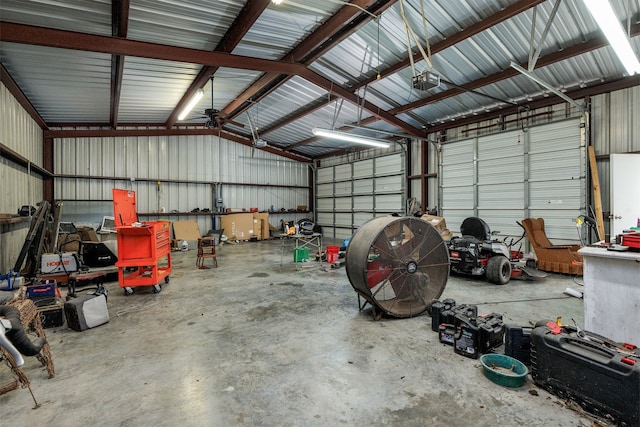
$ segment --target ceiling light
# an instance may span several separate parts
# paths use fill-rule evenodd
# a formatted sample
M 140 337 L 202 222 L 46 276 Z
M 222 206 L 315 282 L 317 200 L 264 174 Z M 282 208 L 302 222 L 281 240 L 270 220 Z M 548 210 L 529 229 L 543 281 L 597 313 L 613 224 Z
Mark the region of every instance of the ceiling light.
M 184 120 L 185 118 L 191 111 L 202 97 L 203 97 L 204 93 L 202 89 L 198 89 L 192 98 L 186 106 L 182 111 L 178 117 L 178 120 Z
M 583 0 L 585 4 L 603 32 L 629 75 L 636 73 L 640 73 L 640 63 L 634 52 L 626 35 L 608 0 Z
M 279 5 L 281 4 L 283 0 L 272 0 L 272 3 L 275 5 Z
M 331 130 L 322 129 L 318 128 L 313 128 L 312 131 L 314 135 L 350 142 L 352 142 L 371 146 L 383 148 L 387 148 L 391 145 L 387 142 L 374 138 L 363 136 L 354 135 L 343 132 Z

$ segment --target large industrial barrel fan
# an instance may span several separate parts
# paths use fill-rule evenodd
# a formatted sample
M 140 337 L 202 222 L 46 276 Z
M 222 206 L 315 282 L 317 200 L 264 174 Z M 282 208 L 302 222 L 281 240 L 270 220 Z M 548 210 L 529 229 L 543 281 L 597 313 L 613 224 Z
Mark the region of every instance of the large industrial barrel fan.
M 448 250 L 439 232 L 429 223 L 419 218 L 387 216 L 373 218 L 361 226 L 351 238 L 347 249 L 345 262 L 347 274 L 352 286 L 357 293 L 373 306 L 373 317 L 380 318 L 382 313 L 401 318 L 412 317 L 430 309 L 432 302 L 440 297 L 446 285 L 449 275 L 449 257 Z

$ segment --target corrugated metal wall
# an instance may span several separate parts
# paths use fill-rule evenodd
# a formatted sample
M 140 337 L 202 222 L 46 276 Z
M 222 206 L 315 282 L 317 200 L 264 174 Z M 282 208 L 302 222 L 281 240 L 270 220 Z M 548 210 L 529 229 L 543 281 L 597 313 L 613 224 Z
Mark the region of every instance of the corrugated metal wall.
M 35 123 L 4 85 L 0 83 L 0 144 L 29 160 L 36 165 L 41 166 L 43 157 L 42 152 L 43 133 L 39 126 Z M 3 157 L 0 160 L 0 181 L 2 188 L 2 197 L 0 197 L 0 212 L 5 213 L 15 214 L 22 205 L 35 205 L 43 199 L 43 190 L 42 179 L 34 173 L 29 174 L 28 168 L 16 164 L 12 161 Z M 30 223 L 22 223 L 0 226 L 0 273 L 5 273 L 12 268 L 23 245 Z
M 55 186 L 56 198 L 65 201 L 65 206 L 81 201 L 94 201 L 98 204 L 111 201 L 112 187 L 136 190 L 139 213 L 146 214 L 162 212 L 190 212 L 197 208 L 215 210 L 216 186 L 226 208 L 257 208 L 262 211 L 269 210 L 294 209 L 300 205 L 309 205 L 309 180 L 308 165 L 293 161 L 212 135 L 187 136 L 120 137 L 59 139 L 54 142 L 54 167 L 56 175 Z M 197 217 L 202 232 L 212 228 L 211 217 Z M 99 219 L 94 214 L 94 218 L 76 218 L 76 221 L 92 223 Z M 269 222 L 276 227 L 280 221 L 275 213 Z M 173 221 L 187 219 L 186 217 L 172 217 Z M 102 215 L 110 215 L 113 207 L 107 203 L 110 210 Z
M 607 214 L 610 210 L 610 164 L 607 155 L 619 153 L 640 153 L 640 86 L 639 86 L 593 97 L 591 101 L 591 130 L 592 142 L 596 153 L 602 200 L 603 209 Z M 609 230 L 608 218 L 605 214 L 605 229 Z

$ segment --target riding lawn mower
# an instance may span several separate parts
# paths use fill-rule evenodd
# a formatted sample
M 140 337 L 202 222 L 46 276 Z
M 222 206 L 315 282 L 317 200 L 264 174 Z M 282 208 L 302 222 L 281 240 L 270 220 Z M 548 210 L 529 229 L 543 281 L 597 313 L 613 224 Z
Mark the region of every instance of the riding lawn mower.
M 536 269 L 536 260 L 532 258 L 526 260 L 523 253 L 519 250 L 513 250 L 512 246 L 522 240 L 523 236 L 508 245 L 502 241 L 491 237 L 499 232 L 491 232 L 487 223 L 479 217 L 469 217 L 464 220 L 460 227 L 461 237 L 452 237 L 448 243 L 451 272 L 475 276 L 485 276 L 488 281 L 499 285 L 503 285 L 509 282 L 511 278 L 524 279 L 533 279 L 543 278 L 548 275 Z

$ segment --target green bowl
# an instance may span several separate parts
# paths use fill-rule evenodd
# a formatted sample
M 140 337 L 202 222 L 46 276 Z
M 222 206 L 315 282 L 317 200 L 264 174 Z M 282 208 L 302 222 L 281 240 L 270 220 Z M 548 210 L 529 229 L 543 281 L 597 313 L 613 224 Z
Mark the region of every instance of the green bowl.
M 503 386 L 516 388 L 522 386 L 528 374 L 528 369 L 523 363 L 516 359 L 506 355 L 498 354 L 483 354 L 480 358 L 484 373 L 486 377 L 495 383 Z

